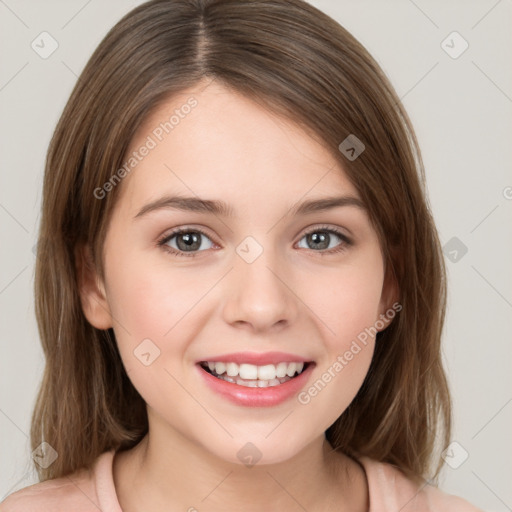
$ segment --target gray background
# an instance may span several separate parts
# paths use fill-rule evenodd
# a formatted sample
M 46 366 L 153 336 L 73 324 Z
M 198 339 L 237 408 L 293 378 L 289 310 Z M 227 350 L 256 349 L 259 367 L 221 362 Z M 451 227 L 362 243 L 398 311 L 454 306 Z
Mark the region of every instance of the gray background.
M 449 276 L 449 305 L 444 338 L 444 352 L 454 400 L 455 426 L 452 445 L 441 479 L 441 487 L 448 492 L 460 495 L 487 511 L 512 511 L 512 384 L 510 335 L 512 320 L 512 239 L 510 235 L 512 215 L 511 131 L 512 119 L 511 0 L 446 1 L 408 0 L 380 1 L 317 0 L 310 2 L 336 19 L 366 46 L 389 76 L 412 119 L 421 147 L 426 168 L 430 201 L 446 253 Z M 33 304 L 34 247 L 38 227 L 44 159 L 49 139 L 76 79 L 95 47 L 113 24 L 139 2 L 84 0 L 52 1 L 0 0 L 0 121 L 0 233 L 2 245 L 0 268 L 0 300 L 2 356 L 0 360 L 0 499 L 8 493 L 36 481 L 31 465 L 28 437 L 30 416 L 44 363 L 37 333 Z M 59 43 L 56 52 L 43 60 L 30 45 L 45 30 Z M 470 46 L 455 59 L 446 52 L 459 53 L 464 41 L 452 36 L 442 43 L 455 30 Z

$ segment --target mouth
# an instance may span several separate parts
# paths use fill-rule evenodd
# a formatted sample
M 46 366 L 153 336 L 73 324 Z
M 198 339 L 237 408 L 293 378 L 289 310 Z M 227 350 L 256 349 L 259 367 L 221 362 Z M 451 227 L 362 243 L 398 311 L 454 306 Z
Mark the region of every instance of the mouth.
M 240 386 L 252 388 L 263 388 L 279 386 L 298 377 L 311 366 L 314 362 L 290 362 L 284 361 L 274 364 L 257 365 L 248 363 L 241 363 L 217 361 L 201 361 L 199 365 L 201 369 L 218 379 Z

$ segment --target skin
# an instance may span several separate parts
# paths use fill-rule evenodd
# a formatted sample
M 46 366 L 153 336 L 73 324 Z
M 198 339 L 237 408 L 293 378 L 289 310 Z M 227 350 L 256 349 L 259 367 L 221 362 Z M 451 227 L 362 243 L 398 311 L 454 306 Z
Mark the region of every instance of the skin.
M 133 449 L 115 455 L 114 478 L 120 504 L 125 511 L 196 510 L 261 510 L 368 510 L 368 491 L 365 473 L 359 463 L 332 449 L 323 436 L 326 429 L 342 414 L 357 393 L 367 373 L 374 350 L 374 338 L 369 337 L 367 345 L 305 406 L 294 397 L 274 407 L 250 408 L 231 403 L 205 386 L 194 363 L 222 353 L 282 351 L 302 356 L 317 363 L 305 390 L 326 371 L 366 327 L 373 326 L 393 303 L 396 293 L 385 277 L 385 268 L 379 240 L 364 208 L 345 206 L 303 215 L 291 215 L 291 209 L 302 201 L 342 195 L 359 198 L 357 191 L 330 152 L 293 123 L 280 117 L 215 81 L 205 88 L 204 83 L 169 99 L 146 119 L 131 143 L 130 152 L 141 147 L 155 128 L 193 95 L 199 104 L 123 179 L 104 245 L 105 283 L 92 270 L 84 272 L 81 288 L 83 310 L 91 324 L 102 330 L 113 326 L 122 359 L 131 380 L 147 404 L 150 433 Z M 163 208 L 133 219 L 144 206 L 166 194 L 183 195 L 226 201 L 234 212 L 233 217 Z M 173 255 L 156 242 L 177 227 L 200 228 L 207 233 L 195 257 Z M 352 241 L 349 245 L 332 233 L 328 249 L 318 248 L 304 235 L 336 228 Z M 250 264 L 236 253 L 236 248 L 248 235 L 254 238 L 264 251 Z M 143 339 L 150 339 L 161 352 L 147 367 L 132 353 Z M 245 467 L 236 454 L 249 441 L 261 451 L 261 460 L 253 467 Z M 167 244 L 176 249 L 177 237 Z

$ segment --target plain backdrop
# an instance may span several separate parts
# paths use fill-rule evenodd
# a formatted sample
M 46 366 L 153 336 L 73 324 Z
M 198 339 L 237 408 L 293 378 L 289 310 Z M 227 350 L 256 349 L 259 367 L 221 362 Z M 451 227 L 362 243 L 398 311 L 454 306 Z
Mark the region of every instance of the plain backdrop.
M 386 72 L 411 117 L 418 136 L 426 168 L 430 202 L 445 251 L 449 275 L 449 303 L 444 338 L 444 352 L 454 401 L 455 429 L 441 480 L 442 490 L 462 496 L 487 511 L 502 512 L 512 509 L 512 350 L 510 341 L 512 324 L 512 175 L 511 171 L 512 83 L 512 6 L 510 0 L 392 0 L 317 0 L 310 2 L 333 17 L 362 42 Z M 0 497 L 36 481 L 28 438 L 30 417 L 44 363 L 38 337 L 33 305 L 34 247 L 37 237 L 45 155 L 52 132 L 79 73 L 106 32 L 127 12 L 141 2 L 85 0 L 50 1 L 0 0 L 0 180 L 0 283 L 1 345 L 0 370 Z M 44 59 L 30 45 L 47 31 L 59 47 Z

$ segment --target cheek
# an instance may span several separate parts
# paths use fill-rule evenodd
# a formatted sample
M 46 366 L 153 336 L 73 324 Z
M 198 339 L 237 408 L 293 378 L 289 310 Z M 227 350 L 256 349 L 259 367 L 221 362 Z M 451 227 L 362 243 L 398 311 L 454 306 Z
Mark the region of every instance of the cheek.
M 218 279 L 218 272 L 211 275 L 202 272 L 200 276 L 192 272 L 187 268 L 172 268 L 164 263 L 131 259 L 127 262 L 112 269 L 109 275 L 109 303 L 114 318 L 114 322 L 122 332 L 129 331 L 134 342 L 146 338 L 162 340 L 170 338 L 173 330 L 187 315 L 191 313 L 212 286 Z
M 117 343 L 123 364 L 132 383 L 148 405 L 157 409 L 160 397 L 169 396 L 169 388 L 174 392 L 179 391 L 171 375 L 180 374 L 177 370 L 178 361 L 182 361 L 187 345 L 187 336 L 176 336 L 177 331 L 181 333 L 182 319 L 186 318 L 189 303 L 198 298 L 189 290 L 182 293 L 183 285 L 178 279 L 169 280 L 169 275 L 156 267 L 138 266 L 135 261 L 132 265 L 120 265 L 109 274 L 109 303 L 114 319 L 114 329 Z
M 315 286 L 309 287 L 307 304 L 321 321 L 326 337 L 327 348 L 329 352 L 347 350 L 350 342 L 367 329 L 373 326 L 379 317 L 379 310 L 382 292 L 383 278 L 382 263 L 377 259 L 373 264 L 346 266 L 323 276 L 320 280 L 315 281 Z
M 172 384 L 166 370 L 172 374 L 181 377 L 184 365 L 188 364 L 187 349 L 202 327 L 200 313 L 204 304 L 203 298 L 218 280 L 218 270 L 194 275 L 189 268 L 171 268 L 166 263 L 138 260 L 133 256 L 108 268 L 108 285 L 109 305 L 114 318 L 114 329 L 119 350 L 126 370 L 135 386 L 149 404 L 160 383 L 166 383 L 160 391 L 164 392 L 166 385 Z
M 307 407 L 312 407 L 324 411 L 320 414 L 324 419 L 326 428 L 332 424 L 348 407 L 358 392 L 367 374 L 373 355 L 376 335 L 375 324 L 379 317 L 379 307 L 382 293 L 383 275 L 381 261 L 377 258 L 369 264 L 343 267 L 316 282 L 316 286 L 310 290 L 308 305 L 315 313 L 319 320 L 317 324 L 323 333 L 324 353 L 315 370 L 315 376 L 310 385 L 298 397 L 298 402 Z
M 364 344 L 355 340 L 348 345 L 344 351 L 340 350 L 337 354 L 324 365 L 317 369 L 316 375 L 308 387 L 301 391 L 297 397 L 298 401 L 306 410 L 313 411 L 309 417 L 321 418 L 322 427 L 324 431 L 336 421 L 346 410 L 357 394 L 367 374 L 374 351 L 374 341 L 369 341 Z

